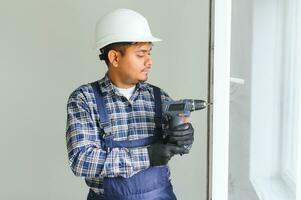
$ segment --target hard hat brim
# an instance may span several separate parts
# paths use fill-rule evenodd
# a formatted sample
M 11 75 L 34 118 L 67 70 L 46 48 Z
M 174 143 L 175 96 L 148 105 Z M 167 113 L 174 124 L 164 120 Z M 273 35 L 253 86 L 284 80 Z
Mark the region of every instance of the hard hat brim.
M 121 37 L 120 35 L 111 35 L 107 37 L 106 37 L 101 40 L 98 41 L 94 47 L 94 49 L 98 50 L 110 44 L 118 42 L 157 42 L 162 41 L 162 39 L 155 37 L 151 35 L 138 38 L 140 37 L 125 36 Z

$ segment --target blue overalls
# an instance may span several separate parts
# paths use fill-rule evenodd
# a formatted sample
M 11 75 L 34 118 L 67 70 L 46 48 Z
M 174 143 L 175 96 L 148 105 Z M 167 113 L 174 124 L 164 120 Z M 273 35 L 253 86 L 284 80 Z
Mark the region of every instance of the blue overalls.
M 117 177 L 112 178 L 106 177 L 104 179 L 104 200 L 176 200 L 176 196 L 173 192 L 172 186 L 169 179 L 170 175 L 169 168 L 165 166 L 150 167 L 147 169 L 141 171 L 129 178 Z M 127 141 L 113 141 L 113 134 L 109 134 L 106 131 L 110 130 L 109 118 L 106 109 L 101 109 L 105 107 L 105 102 L 98 83 L 98 81 L 91 83 L 96 100 L 97 108 L 100 115 L 100 122 L 105 132 L 103 148 L 108 150 L 114 148 L 119 148 L 123 147 L 128 148 L 132 148 L 146 146 L 153 143 L 161 137 L 162 118 L 161 97 L 161 93 L 159 87 L 152 86 L 154 92 L 155 106 L 155 118 L 156 128 L 154 131 L 154 136 L 143 139 Z M 101 198 L 91 190 L 88 195 L 88 200 L 101 200 Z

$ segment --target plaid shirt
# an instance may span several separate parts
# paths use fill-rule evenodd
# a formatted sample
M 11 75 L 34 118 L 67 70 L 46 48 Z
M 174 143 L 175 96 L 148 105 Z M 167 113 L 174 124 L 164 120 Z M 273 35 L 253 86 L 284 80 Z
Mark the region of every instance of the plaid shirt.
M 147 147 L 129 148 L 114 148 L 107 152 L 106 150 L 101 148 L 103 130 L 99 122 L 99 115 L 93 90 L 90 84 L 85 84 L 73 91 L 68 100 L 67 107 L 67 117 L 66 138 L 70 167 L 75 175 L 85 177 L 87 185 L 97 193 L 102 193 L 103 184 L 103 177 L 130 177 L 140 171 L 150 166 Z M 138 83 L 132 97 L 128 100 L 114 88 L 106 73 L 104 78 L 98 81 L 104 98 L 111 125 L 111 131 L 116 141 L 132 140 L 145 138 L 153 135 L 155 126 L 154 119 L 154 98 L 152 86 L 144 82 Z M 170 100 L 169 96 L 161 89 L 161 101 Z

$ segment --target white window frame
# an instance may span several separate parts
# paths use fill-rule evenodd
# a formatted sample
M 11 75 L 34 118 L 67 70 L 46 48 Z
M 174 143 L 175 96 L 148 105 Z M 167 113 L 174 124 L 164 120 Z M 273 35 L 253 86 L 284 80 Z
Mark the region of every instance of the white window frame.
M 296 109 L 296 113 L 298 113 L 299 119 L 299 121 L 296 128 L 298 131 L 298 135 L 296 140 L 298 141 L 297 150 L 297 159 L 296 186 L 296 200 L 300 200 L 301 198 L 301 86 L 300 88 L 301 83 L 300 76 L 295 78 L 299 81 L 295 83 L 299 86 L 298 92 L 298 96 Z M 301 2 L 297 0 L 296 1 L 295 6 L 297 11 L 296 12 L 296 19 L 297 19 L 296 23 L 297 25 L 295 43 L 297 44 L 295 48 L 295 52 L 301 52 L 301 37 L 300 39 L 301 31 Z M 297 55 L 296 54 L 295 59 L 296 71 L 297 69 L 296 74 L 301 75 L 301 57 Z
M 296 0 L 287 0 L 284 6 L 284 34 L 283 41 L 284 39 L 283 52 L 283 66 L 285 66 L 283 70 L 284 79 L 283 83 L 283 105 L 282 116 L 283 121 L 282 134 L 282 140 L 281 165 L 280 169 L 281 177 L 294 193 L 296 191 L 297 163 L 297 149 L 298 125 L 300 121 L 300 117 L 298 112 L 296 110 L 298 102 L 298 98 L 300 95 L 298 81 L 301 75 L 298 71 L 297 60 L 298 44 L 296 43 L 298 35 L 298 8 Z
M 229 95 L 230 91 L 230 55 L 231 33 L 231 0 L 211 0 L 212 9 L 211 20 L 212 25 L 211 30 L 210 59 L 210 66 L 211 76 L 209 79 L 212 94 L 209 98 L 213 105 L 209 110 L 209 115 L 208 120 L 210 120 L 209 147 L 209 180 L 208 182 L 209 186 L 209 191 L 208 200 L 228 200 L 228 184 L 229 132 L 229 105 L 230 99 Z
M 260 200 L 292 200 L 296 199 L 297 159 L 297 136 L 300 131 L 298 127 L 300 119 L 300 113 L 296 112 L 298 106 L 300 94 L 298 84 L 301 74 L 296 64 L 298 59 L 296 54 L 298 45 L 296 45 L 297 33 L 297 23 L 298 11 L 297 1 L 293 0 L 256 0 L 254 6 L 253 60 L 252 67 L 253 71 L 252 76 L 252 91 L 251 100 L 252 104 L 251 123 L 251 157 L 250 178 L 253 186 Z M 263 120 L 267 118 L 270 120 Z
M 213 93 L 212 102 L 213 100 L 212 116 L 209 120 L 212 127 L 210 134 L 210 152 L 211 156 L 210 165 L 210 175 L 209 187 L 210 193 L 208 200 L 228 200 L 228 179 L 229 121 L 229 101 L 230 63 L 230 47 L 231 17 L 231 0 L 213 0 L 214 14 L 213 12 L 214 33 L 214 44 L 211 53 L 213 56 L 213 79 L 212 83 Z M 250 171 L 250 179 L 260 199 L 269 200 L 275 200 L 275 197 L 282 197 L 278 193 L 279 191 L 285 194 L 287 188 L 282 185 L 288 185 L 281 177 L 273 176 L 279 169 L 279 164 L 274 166 L 275 157 L 266 171 Z M 296 169 L 296 183 L 295 200 L 301 200 L 301 145 L 297 146 L 297 161 L 298 166 Z M 296 141 L 301 144 L 301 138 L 300 134 L 301 128 L 301 96 L 301 86 L 298 90 L 300 96 L 296 100 L 296 113 L 299 117 L 299 121 L 296 125 L 298 136 Z M 274 140 L 266 152 L 259 152 L 262 156 L 262 166 L 265 167 L 267 162 L 264 156 L 280 155 L 274 152 L 276 146 L 279 151 L 278 145 L 280 136 L 278 139 Z M 262 12 L 267 12 L 263 9 L 276 9 L 276 12 L 279 12 L 279 1 L 275 0 L 270 0 L 270 3 L 265 3 L 261 0 L 254 0 L 256 4 L 261 2 Z M 295 8 L 297 9 L 296 16 L 298 27 L 296 30 L 296 36 L 301 36 L 301 2 L 296 0 Z M 280 52 L 275 52 L 273 58 L 269 57 L 264 57 L 264 59 L 270 59 L 270 64 L 277 64 L 275 58 L 280 57 Z M 295 60 L 298 72 L 295 73 L 300 74 L 301 58 L 296 56 Z M 301 41 L 300 37 L 296 37 L 296 41 L 299 45 L 296 46 L 297 52 L 301 52 Z M 277 24 L 271 24 L 276 27 L 274 30 L 281 30 L 282 27 Z M 273 40 L 275 32 L 265 33 L 271 36 L 270 40 Z M 283 36 L 276 34 L 276 41 Z M 300 77 L 297 77 L 298 81 L 297 85 L 301 85 Z M 265 80 L 269 74 L 265 74 L 262 79 Z M 280 93 L 275 93 L 274 96 L 280 96 Z M 284 195 L 283 199 L 288 200 L 287 196 Z M 265 55 L 264 49 L 260 54 Z M 270 25 L 270 21 L 267 21 L 266 25 Z M 270 193 L 266 193 L 267 189 L 270 189 Z M 255 178 L 254 174 L 261 175 Z M 272 1 L 276 2 L 277 6 L 271 2 Z M 275 105 L 270 105 L 272 110 Z M 276 117 L 274 122 L 280 119 Z M 266 145 L 262 141 L 262 146 Z M 258 64 L 253 62 L 253 65 Z M 262 20 L 258 18 L 256 20 Z
M 281 73 L 282 65 L 281 60 L 282 50 L 282 23 L 281 19 L 282 13 L 281 7 L 278 0 L 254 0 L 253 9 L 253 37 L 252 46 L 251 83 L 251 117 L 250 126 L 251 130 L 250 141 L 250 180 L 259 200 L 278 200 L 278 199 L 293 200 L 291 193 L 280 177 L 279 172 L 280 139 L 281 119 L 280 107 L 281 103 L 281 95 L 280 91 L 281 85 Z

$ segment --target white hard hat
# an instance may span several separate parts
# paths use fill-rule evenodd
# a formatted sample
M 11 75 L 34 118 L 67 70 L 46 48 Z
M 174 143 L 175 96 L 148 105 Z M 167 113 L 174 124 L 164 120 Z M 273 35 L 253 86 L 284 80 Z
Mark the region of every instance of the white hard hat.
M 152 36 L 147 20 L 140 14 L 132 10 L 128 9 L 118 9 L 110 13 L 109 13 L 101 18 L 96 25 L 95 34 L 96 49 L 98 50 L 104 47 L 109 44 L 117 42 L 152 42 L 161 41 L 161 39 Z

